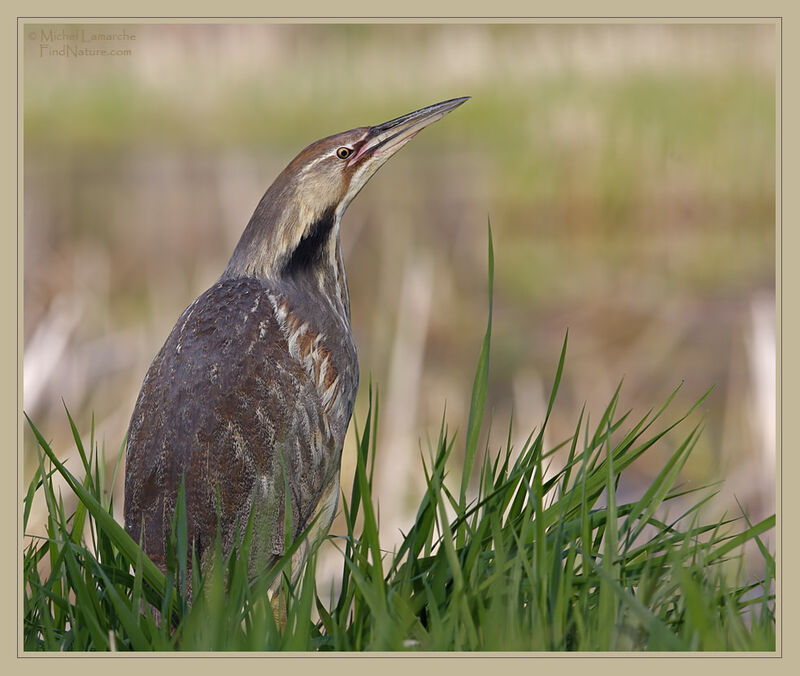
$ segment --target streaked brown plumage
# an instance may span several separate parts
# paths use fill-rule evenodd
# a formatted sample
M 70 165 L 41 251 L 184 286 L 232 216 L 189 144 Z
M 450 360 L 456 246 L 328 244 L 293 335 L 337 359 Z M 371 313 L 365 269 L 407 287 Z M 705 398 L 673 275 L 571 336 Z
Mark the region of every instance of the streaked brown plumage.
M 125 489 L 125 525 L 133 539 L 143 538 L 144 551 L 163 569 L 179 482 L 184 476 L 189 538 L 203 563 L 213 549 L 219 517 L 223 551 L 228 551 L 254 509 L 255 527 L 250 564 L 252 573 L 267 567 L 284 552 L 284 466 L 290 495 L 293 540 L 318 516 L 314 530 L 293 560 L 292 571 L 296 575 L 308 550 L 327 533 L 337 508 L 341 452 L 358 384 L 358 363 L 350 325 L 350 309 L 339 235 L 340 220 L 348 204 L 379 167 L 420 130 L 464 102 L 465 97 L 439 103 L 374 127 L 359 128 L 317 141 L 301 152 L 274 181 L 259 203 L 219 281 L 186 308 L 147 372 L 132 416 L 128 435 Z

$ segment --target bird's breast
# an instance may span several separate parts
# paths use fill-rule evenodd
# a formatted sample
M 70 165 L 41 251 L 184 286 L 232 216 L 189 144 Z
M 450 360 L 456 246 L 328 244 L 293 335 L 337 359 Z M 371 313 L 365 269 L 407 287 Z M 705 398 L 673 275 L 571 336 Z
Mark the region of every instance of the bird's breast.
M 337 312 L 329 305 L 302 298 L 293 299 L 279 292 L 269 292 L 268 297 L 274 311 L 274 316 L 285 341 L 290 357 L 299 363 L 313 382 L 321 403 L 335 436 L 342 442 L 351 415 L 358 382 L 358 367 L 356 350 L 347 317 Z
M 318 510 L 328 519 L 335 503 L 325 503 L 338 477 L 343 442 L 352 411 L 358 379 L 357 360 L 350 330 L 330 304 L 298 294 L 257 278 L 224 279 L 210 288 L 184 311 L 148 371 L 131 418 L 127 444 L 125 518 L 127 531 L 138 539 L 143 528 L 146 551 L 162 566 L 166 555 L 165 533 L 169 533 L 180 482 L 184 481 L 190 542 L 193 537 L 200 553 L 213 541 L 218 524 L 229 546 L 239 524 L 246 523 L 253 509 L 258 508 L 258 522 L 264 530 L 260 545 L 271 556 L 283 552 L 286 494 L 291 498 L 292 537 L 297 536 Z

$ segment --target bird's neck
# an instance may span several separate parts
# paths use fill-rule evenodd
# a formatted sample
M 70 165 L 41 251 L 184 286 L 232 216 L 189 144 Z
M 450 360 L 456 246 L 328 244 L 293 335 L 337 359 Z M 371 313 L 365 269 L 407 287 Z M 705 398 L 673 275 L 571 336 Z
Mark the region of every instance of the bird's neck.
M 317 211 L 309 210 L 300 199 L 281 200 L 273 185 L 263 197 L 246 227 L 221 278 L 254 277 L 265 279 L 275 286 L 283 287 L 297 295 L 329 302 L 333 311 L 349 326 L 350 316 L 350 305 L 339 234 L 339 227 L 343 208 L 332 207 Z
M 343 327 L 350 328 L 350 304 L 340 239 L 340 215 L 333 210 L 321 219 L 310 225 L 307 231 L 308 234 L 286 258 L 279 271 L 277 281 L 290 295 L 307 305 L 312 314 L 324 315 L 331 311 L 341 320 Z

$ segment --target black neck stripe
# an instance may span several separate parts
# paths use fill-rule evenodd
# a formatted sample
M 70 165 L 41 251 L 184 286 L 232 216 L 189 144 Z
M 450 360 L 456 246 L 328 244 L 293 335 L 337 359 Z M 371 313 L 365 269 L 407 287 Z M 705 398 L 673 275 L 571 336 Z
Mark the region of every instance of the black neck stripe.
M 295 249 L 288 254 L 283 269 L 284 274 L 291 275 L 312 268 L 321 261 L 323 251 L 333 228 L 335 215 L 335 207 L 328 207 L 317 220 L 308 227 Z

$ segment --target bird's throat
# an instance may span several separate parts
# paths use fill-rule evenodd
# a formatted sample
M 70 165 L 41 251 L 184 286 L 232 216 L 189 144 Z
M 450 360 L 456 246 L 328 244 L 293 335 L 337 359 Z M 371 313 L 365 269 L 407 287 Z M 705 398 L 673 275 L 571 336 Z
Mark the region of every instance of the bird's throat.
M 306 273 L 319 266 L 330 265 L 330 254 L 333 243 L 331 239 L 334 235 L 334 231 L 336 212 L 334 207 L 328 207 L 314 221 L 303 228 L 303 233 L 299 241 L 294 248 L 285 254 L 281 274 L 285 277 L 292 277 Z
M 323 299 L 345 327 L 349 327 L 350 312 L 349 299 L 339 235 L 339 222 L 341 211 L 332 207 L 326 209 L 304 228 L 304 233 L 300 240 L 282 256 L 279 268 L 279 281 L 295 289 L 295 294 L 306 298 L 311 305 Z
M 343 210 L 340 205 L 333 205 L 316 212 L 303 208 L 300 199 L 292 199 L 289 206 L 274 183 L 261 200 L 245 230 L 221 278 L 255 277 L 265 279 L 275 288 L 286 288 L 291 294 L 308 302 L 323 300 L 345 325 L 349 326 L 349 298 L 339 241 L 339 223 Z

